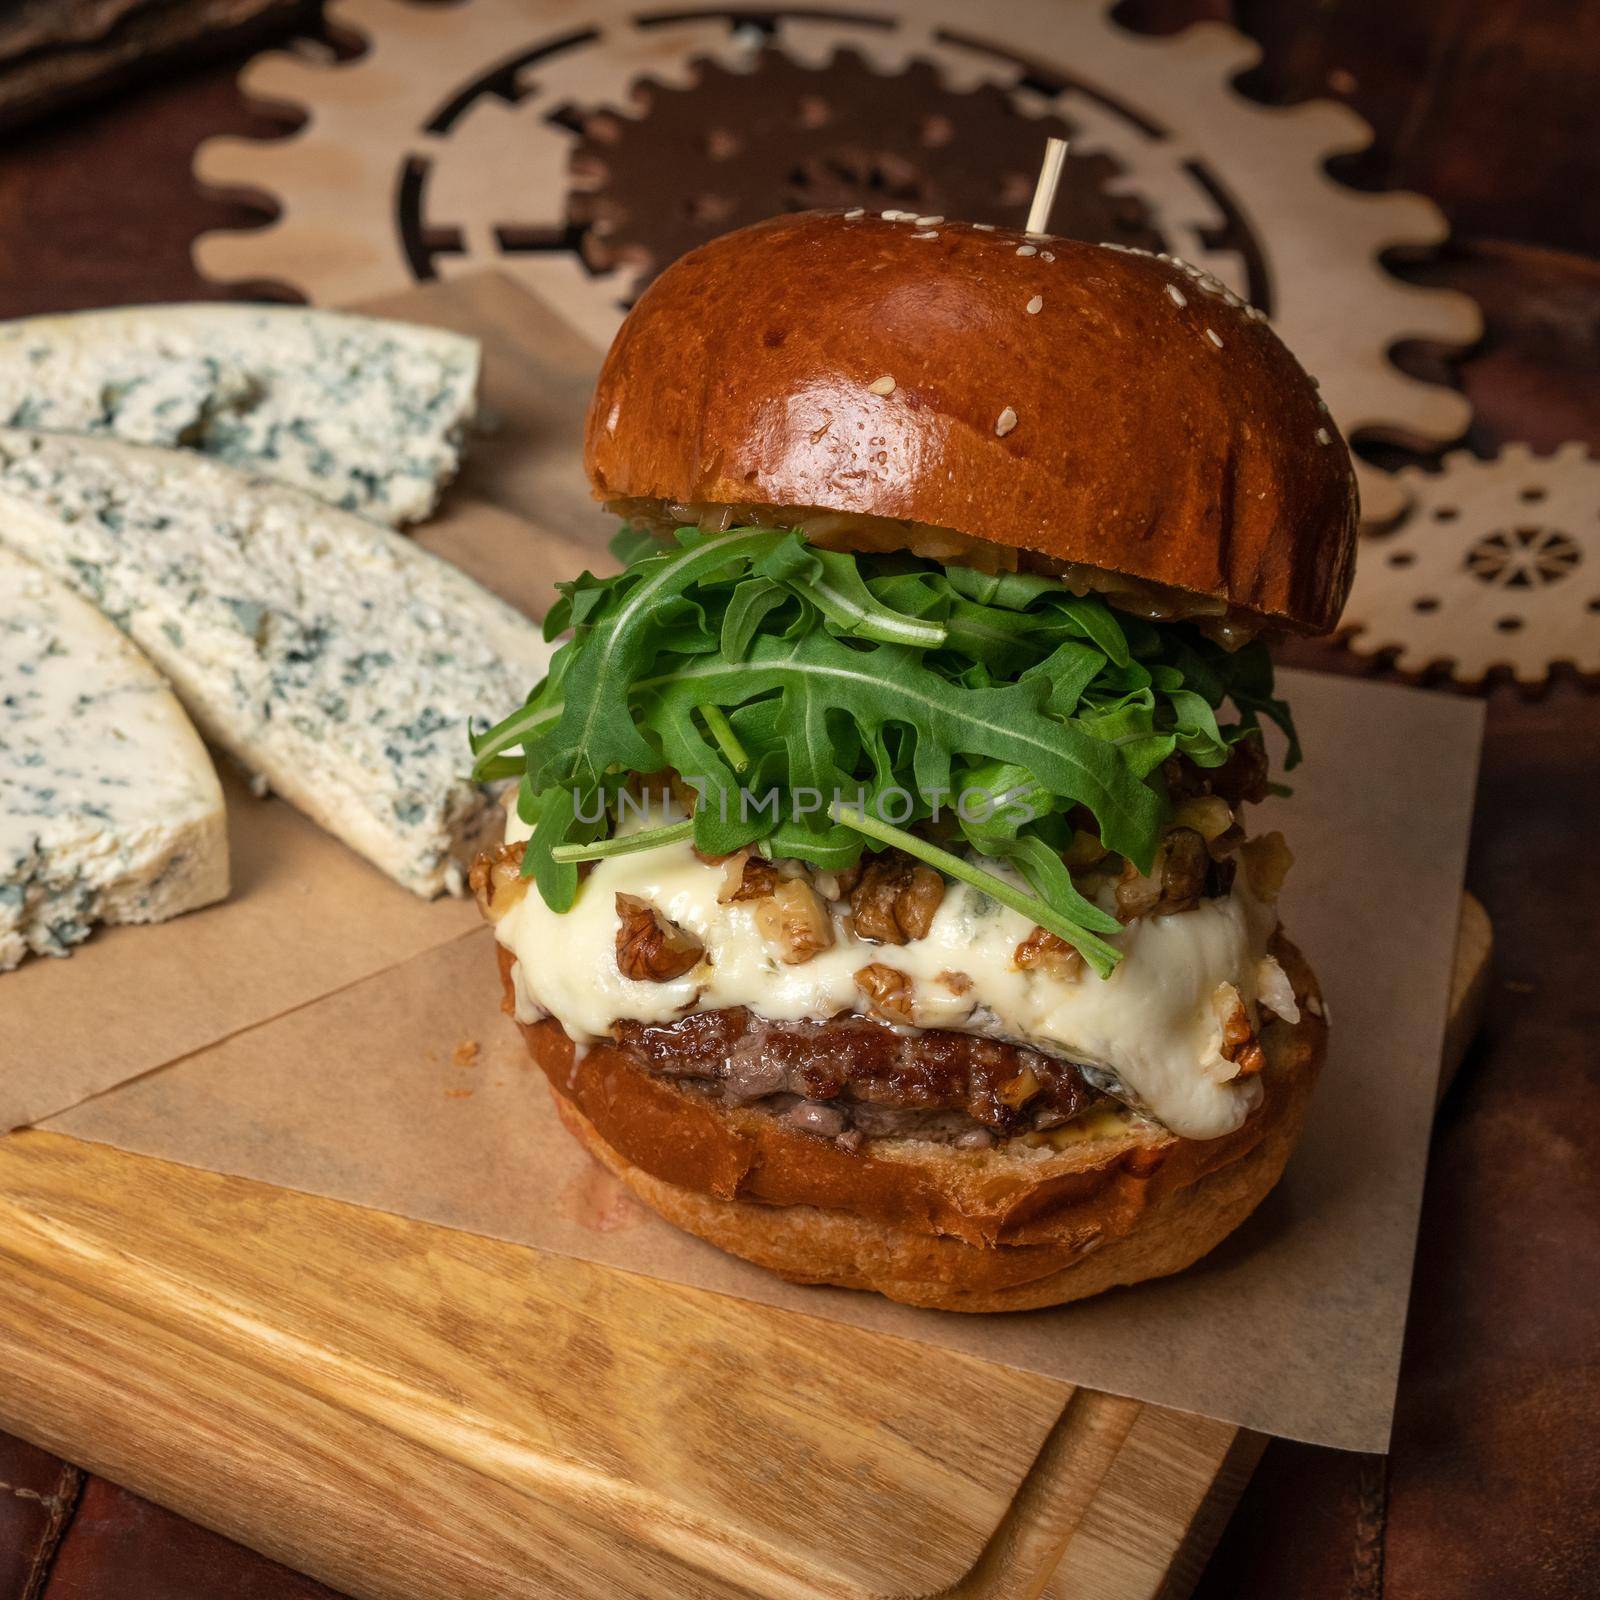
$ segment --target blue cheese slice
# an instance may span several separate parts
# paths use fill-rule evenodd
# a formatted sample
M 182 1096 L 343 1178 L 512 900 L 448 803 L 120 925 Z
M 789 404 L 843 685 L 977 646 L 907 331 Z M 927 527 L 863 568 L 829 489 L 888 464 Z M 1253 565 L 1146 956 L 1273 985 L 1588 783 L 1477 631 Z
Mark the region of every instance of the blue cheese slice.
M 0 425 L 109 435 L 132 443 L 190 447 L 301 488 L 336 506 L 394 525 L 425 518 L 457 470 L 463 439 L 474 414 L 480 351 L 475 341 L 449 332 L 394 321 L 286 306 L 180 305 L 89 312 L 0 323 Z
M 97 611 L 30 563 L 0 550 L 0 972 L 14 967 L 29 953 L 64 955 L 98 923 L 155 922 L 223 898 L 228 890 L 228 851 L 223 797 L 208 753 L 173 695 L 154 667 Z
M 499 820 L 491 792 L 467 780 L 469 717 L 510 712 L 545 670 L 550 652 L 532 623 L 456 569 L 391 531 L 274 482 L 188 452 L 142 448 L 89 437 L 0 430 L 0 542 L 51 572 L 115 621 L 163 671 L 202 732 L 267 784 L 409 889 L 426 896 L 458 887 L 464 867 Z

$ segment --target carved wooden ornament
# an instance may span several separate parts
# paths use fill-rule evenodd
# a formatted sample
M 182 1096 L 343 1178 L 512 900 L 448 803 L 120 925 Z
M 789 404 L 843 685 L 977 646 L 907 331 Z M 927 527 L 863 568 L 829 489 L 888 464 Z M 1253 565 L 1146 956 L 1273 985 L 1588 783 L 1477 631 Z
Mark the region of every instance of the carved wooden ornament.
M 1446 663 L 1457 680 L 1477 684 L 1492 668 L 1505 667 L 1522 683 L 1538 683 L 1554 662 L 1568 662 L 1584 673 L 1600 673 L 1600 463 L 1575 442 L 1541 458 L 1523 445 L 1508 445 L 1498 458 L 1483 461 L 1467 452 L 1450 453 L 1437 473 L 1408 468 L 1398 475 L 1410 506 L 1392 532 L 1363 541 L 1343 622 L 1359 630 L 1349 643 L 1361 654 L 1398 650 L 1397 667 L 1413 673 Z
M 1429 449 L 1460 436 L 1470 416 L 1462 395 L 1399 372 L 1386 352 L 1403 338 L 1462 345 L 1478 336 L 1478 311 L 1462 294 L 1401 284 L 1378 264 L 1380 250 L 1438 243 L 1446 226 L 1432 203 L 1412 195 L 1358 193 L 1326 177 L 1325 159 L 1367 145 L 1371 131 L 1351 111 L 1329 102 L 1266 109 L 1228 87 L 1259 52 L 1235 30 L 1205 23 L 1172 38 L 1141 38 L 1111 23 L 1095 0 L 1020 0 L 980 9 L 963 0 L 856 0 L 837 16 L 815 8 L 661 14 L 618 0 L 590 0 L 579 19 L 559 0 L 472 0 L 444 7 L 401 0 L 334 0 L 329 21 L 367 48 L 345 64 L 306 51 L 269 53 L 250 64 L 241 81 L 253 97 L 307 111 L 307 124 L 285 140 L 212 139 L 195 163 L 206 184 L 276 200 L 282 215 L 264 229 L 206 235 L 195 247 L 200 270 L 221 282 L 288 284 L 318 303 L 343 304 L 494 263 L 515 272 L 603 347 L 643 280 L 695 242 L 779 210 L 840 203 L 891 206 L 1021 226 L 1046 134 L 1070 136 L 1073 148 L 1053 222 L 1059 232 L 1168 250 L 1208 270 L 1263 308 L 1314 375 L 1343 431 Z M 1393 518 L 1403 504 L 1389 475 L 1364 467 L 1362 488 L 1370 517 Z

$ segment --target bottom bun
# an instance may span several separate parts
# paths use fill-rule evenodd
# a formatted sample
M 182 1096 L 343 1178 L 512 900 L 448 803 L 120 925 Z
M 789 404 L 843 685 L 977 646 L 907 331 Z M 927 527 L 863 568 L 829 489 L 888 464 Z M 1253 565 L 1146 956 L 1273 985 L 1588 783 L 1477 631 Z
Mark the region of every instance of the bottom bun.
M 549 1078 L 562 1122 L 635 1196 L 678 1227 L 796 1282 L 870 1290 L 915 1306 L 972 1312 L 1030 1309 L 1059 1304 L 1181 1270 L 1205 1255 L 1245 1219 L 1277 1181 L 1300 1132 L 1327 1040 L 1317 982 L 1298 951 L 1280 936 L 1273 947 L 1300 1000 L 1300 1022 L 1271 1021 L 1263 1028 L 1263 1101 L 1241 1129 L 1213 1141 L 1186 1140 L 1132 1116 L 1092 1121 L 1060 1150 L 1026 1148 L 1014 1140 L 980 1152 L 912 1139 L 876 1139 L 853 1151 L 794 1129 L 758 1109 L 729 1107 L 655 1076 L 614 1045 L 601 1040 L 580 1054 L 553 1019 L 521 1025 L 531 1052 Z M 509 1004 L 511 955 L 500 951 Z

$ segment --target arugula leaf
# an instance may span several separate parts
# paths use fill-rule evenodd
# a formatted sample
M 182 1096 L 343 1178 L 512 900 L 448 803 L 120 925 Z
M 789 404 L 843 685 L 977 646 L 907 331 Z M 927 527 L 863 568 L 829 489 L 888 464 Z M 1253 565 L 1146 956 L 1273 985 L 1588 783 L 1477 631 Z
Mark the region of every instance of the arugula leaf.
M 1073 595 L 1056 580 L 1041 575 L 1012 572 L 985 575 L 963 567 L 945 568 L 945 578 L 955 593 L 985 605 L 1015 612 L 1029 611 L 1036 602 L 1045 601 L 1045 611 L 1060 614 L 1081 636 L 1093 642 L 1115 665 L 1126 665 L 1129 659 L 1128 643 L 1121 623 L 1100 599 Z
M 958 750 L 1009 760 L 1028 769 L 1057 793 L 1089 806 L 1100 822 L 1103 842 L 1147 868 L 1154 852 L 1162 812 L 1158 795 L 1134 778 L 1111 746 L 1047 715 L 1042 706 L 1045 687 L 1043 680 L 957 694 L 902 647 L 877 645 L 854 649 L 820 631 L 788 639 L 757 638 L 745 663 L 727 663 L 718 658 L 701 658 L 655 680 L 661 700 L 729 706 L 764 690 L 807 688 L 862 724 L 903 723 L 915 731 L 916 769 L 920 788 L 948 787 L 951 754 Z M 803 750 L 797 758 L 802 767 L 811 757 Z
M 524 820 L 532 824 L 534 831 L 524 847 L 522 874 L 533 877 L 541 895 L 550 907 L 558 912 L 568 910 L 574 902 L 579 882 L 577 865 L 556 862 L 550 853 L 554 846 L 566 840 L 574 830 L 576 794 L 569 788 L 553 788 L 531 797 L 525 789 L 519 799 L 519 808 Z
M 656 565 L 595 627 L 567 677 L 565 702 L 556 737 L 575 758 L 571 771 L 548 774 L 560 782 L 580 776 L 596 781 L 610 767 L 647 772 L 659 764 L 659 755 L 640 735 L 627 703 L 629 687 L 643 665 L 651 643 L 651 612 L 700 578 L 726 568 L 740 557 L 766 554 L 790 535 L 759 529 L 685 542 L 682 551 L 668 558 L 646 557 L 637 570 Z
M 810 601 L 839 632 L 857 637 L 930 648 L 944 644 L 946 630 L 937 623 L 892 609 L 869 589 L 850 555 L 809 546 L 793 533 L 781 545 L 752 565 L 757 576 L 777 582 L 794 595 Z
M 543 624 L 543 637 L 550 642 L 570 629 L 581 629 L 591 613 L 608 597 L 612 587 L 610 580 L 597 578 L 586 570 L 577 579 L 557 585 L 560 597 L 548 612 Z
M 1106 973 L 1119 954 L 1104 938 L 1119 925 L 1075 887 L 1059 853 L 1071 837 L 1075 807 L 1088 809 L 1105 847 L 1148 870 L 1167 810 L 1161 764 L 1175 753 L 1214 768 L 1266 718 L 1285 729 L 1291 766 L 1301 755 L 1287 707 L 1275 697 L 1270 658 L 1258 643 L 1230 653 L 1185 623 L 1153 623 L 1113 612 L 1100 596 L 1075 596 L 1050 576 L 948 567 L 905 554 L 854 556 L 815 548 L 787 530 L 737 529 L 716 536 L 680 528 L 674 542 L 623 532 L 616 543 L 623 572 L 565 583 L 546 625 L 551 635 L 572 631 L 523 707 L 471 740 L 478 781 L 521 777 L 520 812 L 536 826 L 523 865 L 551 906 L 565 910 L 579 889 L 575 862 L 609 847 L 610 809 L 626 775 L 670 766 L 695 784 L 699 797 L 689 828 L 699 849 L 716 854 L 750 845 L 836 871 L 889 840 L 929 860 L 962 860 L 958 876 L 1029 912 Z M 972 859 L 949 856 L 916 830 L 944 813 L 951 796 L 974 792 L 1008 800 L 979 817 L 959 812 L 956 828 Z M 975 865 L 982 857 L 1002 862 L 1029 887 Z
M 751 640 L 772 612 L 787 602 L 790 593 L 781 583 L 769 578 L 758 578 L 745 581 L 736 587 L 724 613 L 720 639 L 720 650 L 725 659 L 736 662 L 745 658 Z
M 639 558 L 658 549 L 660 544 L 659 538 L 651 532 L 623 523 L 608 543 L 609 553 L 624 567 L 630 566 Z
M 1056 716 L 1068 717 L 1076 710 L 1085 692 L 1105 665 L 1105 658 L 1089 645 L 1070 640 L 1061 644 L 1044 660 L 1022 672 L 1022 680 L 1039 679 L 1048 684 L 1047 705 Z
M 944 579 L 956 593 L 979 603 L 1014 611 L 1025 611 L 1037 600 L 1063 593 L 1060 583 L 1041 575 L 1016 572 L 983 573 L 967 567 L 948 567 L 944 569 Z

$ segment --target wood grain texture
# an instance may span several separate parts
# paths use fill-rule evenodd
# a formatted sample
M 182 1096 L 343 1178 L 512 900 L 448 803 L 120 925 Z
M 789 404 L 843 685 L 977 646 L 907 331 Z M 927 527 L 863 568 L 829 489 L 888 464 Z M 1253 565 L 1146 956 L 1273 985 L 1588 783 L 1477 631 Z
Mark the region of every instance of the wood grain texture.
M 337 1204 L 31 1132 L 0 1144 L 0 1421 L 336 1585 L 366 1596 L 558 1594 L 672 1595 L 932 1593 L 958 1583 L 986 1551 L 1058 1418 L 1065 1422 L 1047 1500 L 1054 1512 L 1086 1503 L 1138 1408 L 1094 1396 L 1079 1406 L 1070 1387 L 963 1358 Z M 1002 1569 L 1044 1559 L 1015 1525 L 1004 1530 Z
M 531 1596 L 685 1597 L 1050 1596 L 1055 1600 L 1154 1600 L 1186 1593 L 1251 1471 L 1262 1440 L 1229 1426 L 876 1335 L 330 1201 L 31 1131 L 0 1141 L 0 1424 L 330 1584 L 371 1600 Z M 1487 964 L 1487 919 L 1468 901 L 1453 1009 L 1457 1049 Z
M 221 136 L 196 151 L 195 176 L 210 194 L 253 198 L 276 213 L 259 227 L 205 234 L 195 242 L 195 262 L 218 284 L 269 284 L 321 304 L 341 304 L 495 266 L 515 275 L 601 346 L 610 344 L 645 259 L 648 276 L 694 235 L 703 242 L 737 221 L 818 202 L 876 204 L 885 197 L 877 172 L 896 172 L 893 197 L 931 213 L 1019 223 L 1002 196 L 1027 176 L 1008 155 L 1019 119 L 1009 111 L 972 131 L 996 184 L 946 187 L 916 138 L 903 146 L 904 129 L 921 121 L 891 53 L 865 70 L 803 68 L 777 52 L 717 77 L 704 60 L 724 43 L 711 18 L 679 13 L 636 35 L 629 0 L 587 0 L 585 44 L 546 55 L 516 100 L 514 123 L 490 104 L 432 128 L 439 107 L 528 47 L 530 27 L 565 36 L 566 7 L 527 0 L 476 0 L 468 27 L 446 6 L 395 6 L 342 17 L 370 49 L 331 72 L 282 52 L 263 54 L 241 76 L 253 104 L 307 113 L 295 133 L 263 143 Z M 1182 199 L 1163 156 L 1118 138 L 1116 196 L 1102 194 L 1062 231 L 1099 235 L 1105 214 L 1152 202 L 1150 224 L 1179 254 L 1201 255 L 1212 243 L 1190 233 L 1195 215 L 1213 215 L 1215 188 L 1249 224 L 1250 245 L 1219 268 L 1235 290 L 1270 298 L 1275 329 L 1317 378 L 1336 422 L 1429 450 L 1459 435 L 1470 419 L 1459 397 L 1442 385 L 1398 381 L 1385 347 L 1401 336 L 1457 349 L 1477 338 L 1477 313 L 1464 298 L 1393 288 L 1369 259 L 1402 241 L 1424 246 L 1440 234 L 1437 210 L 1412 196 L 1388 195 L 1381 209 L 1322 178 L 1322 157 L 1360 139 L 1349 118 L 1326 106 L 1289 118 L 1269 118 L 1224 94 L 1221 80 L 1248 62 L 1249 46 L 1213 30 L 1176 49 L 1152 48 L 1105 28 L 1095 6 L 1034 1 L 990 9 L 979 31 L 988 62 L 1038 60 L 1042 83 L 1086 73 L 1098 100 L 1141 108 L 1196 164 Z M 974 17 L 965 0 L 918 0 L 904 44 L 936 58 L 922 85 L 928 108 L 960 126 L 966 101 L 937 87 L 939 73 L 964 78 L 974 67 L 938 40 L 965 34 Z M 702 160 L 703 136 L 685 129 L 725 114 L 761 145 L 760 164 Z M 893 0 L 869 0 L 843 28 L 841 55 L 875 54 L 874 32 L 908 10 Z M 1402 509 L 1387 476 L 1355 462 L 1365 515 L 1380 522 Z M 644 74 L 626 117 L 593 116 L 595 146 L 580 137 L 585 108 L 610 105 L 636 71 Z M 573 188 L 573 170 L 594 168 L 598 151 L 626 179 L 615 192 Z M 772 112 L 779 105 L 838 99 L 816 134 Z M 883 73 L 908 107 L 882 129 Z M 656 80 L 699 80 L 680 105 Z M 635 126 L 629 159 L 609 132 L 611 125 Z M 1085 183 L 1067 184 L 1068 210 Z M 1156 242 L 1134 228 L 1124 242 Z M 629 231 L 648 216 L 649 236 Z
M 1456 231 L 1536 242 L 1592 253 L 1600 246 L 1600 209 L 1572 202 L 1600 183 L 1600 100 L 1592 93 L 1600 44 L 1600 8 L 1566 0 L 1413 0 L 1402 6 L 1376 0 L 1121 0 L 1116 15 L 1130 27 L 1167 33 L 1202 19 L 1227 21 L 1247 32 L 1263 49 L 1263 61 L 1240 81 L 1244 93 L 1283 105 L 1331 95 L 1353 106 L 1374 128 L 1371 149 L 1335 160 L 1334 170 L 1365 187 L 1419 189 L 1442 206 Z

